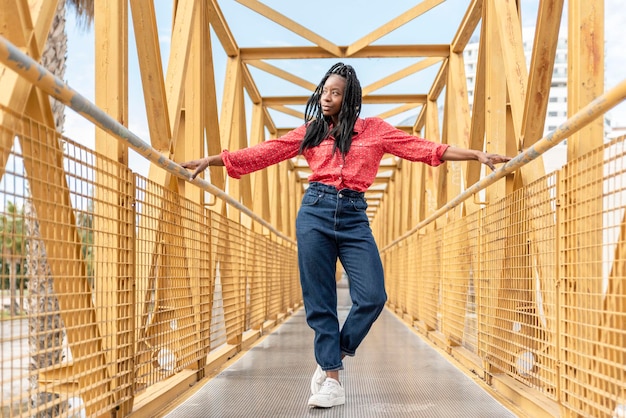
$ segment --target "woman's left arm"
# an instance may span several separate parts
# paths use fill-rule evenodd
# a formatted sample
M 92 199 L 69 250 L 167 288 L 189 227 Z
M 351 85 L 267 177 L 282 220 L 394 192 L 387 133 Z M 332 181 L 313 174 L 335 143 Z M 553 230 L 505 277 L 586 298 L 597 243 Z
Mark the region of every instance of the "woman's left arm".
M 511 157 L 469 149 L 460 148 L 449 146 L 441 157 L 441 160 L 446 161 L 461 161 L 476 160 L 494 170 L 496 169 L 495 164 L 504 163 L 511 160 Z

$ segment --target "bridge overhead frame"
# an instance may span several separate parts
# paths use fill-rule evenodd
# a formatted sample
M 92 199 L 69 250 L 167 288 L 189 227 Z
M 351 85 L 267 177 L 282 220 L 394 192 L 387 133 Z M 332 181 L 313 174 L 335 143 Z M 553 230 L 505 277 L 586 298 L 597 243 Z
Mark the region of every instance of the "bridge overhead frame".
M 444 4 L 444 0 L 424 0 L 349 45 L 337 45 L 261 1 L 237 0 L 238 4 L 306 39 L 306 45 L 287 47 L 240 47 L 218 0 L 174 0 L 170 52 L 164 72 L 153 1 L 115 0 L 95 4 L 95 104 L 124 126 L 128 120 L 128 20 L 132 18 L 151 147 L 170 160 L 181 161 L 248 146 L 277 137 L 296 126 L 276 126 L 276 112 L 302 119 L 302 106 L 320 78 L 304 79 L 275 63 L 325 59 L 365 63 L 401 57 L 413 60 L 408 66 L 364 85 L 364 105 L 385 104 L 391 107 L 378 115 L 386 119 L 412 109 L 420 109 L 413 125 L 398 127 L 442 143 L 512 155 L 532 147 L 542 137 L 564 0 L 539 1 L 532 57 L 527 68 L 522 39 L 521 18 L 526 2 L 511 0 L 470 0 L 454 36 L 447 43 L 387 45 L 376 41 Z M 210 374 L 209 366 L 245 348 L 247 331 L 258 336 L 299 305 L 297 291 L 274 276 L 283 273 L 293 279 L 291 267 L 281 271 L 280 263 L 292 266 L 295 214 L 306 183 L 307 167 L 300 157 L 235 181 L 226 179 L 222 167 L 208 170 L 210 183 L 265 222 L 260 222 L 224 199 L 215 199 L 153 163 L 144 183 L 129 172 L 128 145 L 104 130 L 96 130 L 95 154 L 108 164 L 97 168 L 96 190 L 119 189 L 121 195 L 103 193 L 93 211 L 97 223 L 93 239 L 96 248 L 110 248 L 90 254 L 94 263 L 116 270 L 98 269 L 93 277 L 105 296 L 89 297 L 88 271 L 72 206 L 77 204 L 65 179 L 73 174 L 62 162 L 68 158 L 62 141 L 54 141 L 55 127 L 48 96 L 4 65 L 0 67 L 3 174 L 19 140 L 42 239 L 49 249 L 55 290 L 72 309 L 62 315 L 65 324 L 78 327 L 92 325 L 87 334 L 66 334 L 76 358 L 88 352 L 105 353 L 95 380 L 106 379 L 113 394 L 105 400 L 85 375 L 85 362 L 39 374 L 40 383 L 59 395 L 80 392 L 90 414 L 105 414 L 114 406 L 124 415 L 152 411 L 151 400 L 157 399 L 171 374 L 139 384 L 135 377 L 153 366 L 127 354 L 146 333 L 140 315 L 129 311 L 129 283 L 115 278 L 160 282 L 160 286 L 135 297 L 142 308 L 153 303 L 163 309 L 150 312 L 154 336 L 167 334 L 155 328 L 171 322 L 176 308 L 157 301 L 185 300 L 194 307 L 202 305 L 197 294 L 180 295 L 171 289 L 206 287 L 213 294 L 220 265 L 233 273 L 220 284 L 231 296 L 232 310 L 226 309 L 227 344 L 222 353 L 206 348 L 209 357 L 176 369 L 177 389 Z M 396 280 L 426 265 L 442 281 L 451 268 L 425 262 L 440 257 L 444 248 L 443 227 L 465 219 L 469 226 L 479 211 L 492 210 L 502 231 L 524 232 L 538 282 L 589 290 L 592 295 L 606 295 L 601 268 L 603 234 L 585 234 L 585 250 L 568 255 L 569 280 L 545 276 L 553 256 L 540 235 L 545 225 L 531 221 L 516 224 L 497 211 L 504 199 L 545 181 L 543 195 L 550 196 L 550 177 L 545 177 L 541 156 L 417 231 L 421 235 L 433 235 L 435 253 L 418 252 L 422 265 L 406 263 L 394 271 L 394 259 L 410 259 L 403 237 L 482 176 L 479 163 L 451 162 L 434 169 L 387 156 L 369 196 L 371 225 L 384 254 L 390 285 L 390 306 L 449 350 L 457 343 L 439 327 L 446 319 L 420 318 L 405 296 L 409 290 Z M 564 416 L 606 413 L 626 404 L 625 393 L 612 393 L 625 380 L 623 322 L 625 303 L 619 278 L 621 246 L 617 244 L 608 287 L 613 297 L 585 299 L 584 295 L 553 295 L 566 307 L 584 304 L 592 313 L 589 320 L 604 327 L 581 330 L 577 322 L 565 323 L 566 338 L 558 338 L 551 350 L 579 339 L 581 362 L 568 362 L 548 396 L 538 395 L 548 406 L 537 405 L 532 390 L 509 385 L 540 413 L 557 410 Z M 568 112 L 571 116 L 604 92 L 604 12 L 602 0 L 568 1 Z M 567 138 L 568 199 L 575 202 L 603 194 L 604 166 L 588 158 L 604 146 L 604 124 L 600 116 Z M 0 35 L 35 59 L 40 60 L 57 3 L 1 0 Z M 280 299 L 265 306 L 256 327 L 247 327 L 248 289 L 237 281 L 241 261 L 251 254 L 256 269 L 271 247 L 277 255 L 269 261 L 275 268 L 263 272 L 278 284 Z M 602 230 L 602 203 L 594 200 L 589 206 L 569 208 L 568 234 Z M 374 93 L 421 70 L 437 68 L 432 84 L 399 95 Z M 177 251 L 168 252 L 166 243 L 180 232 L 174 220 L 180 212 L 178 199 L 209 212 L 190 222 Z M 149 205 L 159 223 L 143 229 L 128 228 L 138 190 L 156 200 Z M 473 102 L 468 100 L 463 51 L 472 36 L 478 33 L 480 45 Z M 591 365 L 594 372 L 585 375 L 590 392 L 567 391 L 577 364 L 588 366 L 596 354 L 608 356 L 610 364 Z M 293 94 L 263 95 L 261 72 L 293 84 Z M 485 356 L 477 360 L 488 382 L 506 366 Z M 497 313 L 506 311 L 508 306 L 488 302 L 508 289 L 496 286 L 478 300 Z M 212 249 L 196 246 L 203 239 L 191 232 L 204 222 L 211 224 Z M 68 277 L 80 278 L 81 303 L 69 305 Z M 192 250 L 210 257 L 212 265 L 204 266 L 199 255 L 188 265 L 176 264 L 183 253 Z M 188 322 L 206 324 L 212 322 L 206 307 L 184 315 Z M 213 58 L 223 53 L 227 68 L 223 85 L 218 85 Z M 610 382 L 601 387 L 591 387 L 603 366 Z M 96 316 L 76 318 L 68 312 L 91 307 Z M 269 239 L 258 247 L 246 244 L 250 233 Z M 536 326 L 537 313 L 531 308 L 522 316 Z M 40 129 L 36 135 L 23 129 L 29 122 Z M 123 188 L 105 183 L 102 178 L 118 179 Z M 497 237 L 485 248 L 498 253 Z M 227 235 L 233 244 L 217 249 Z M 172 271 L 188 280 L 174 283 Z M 208 283 L 195 282 L 208 270 Z M 569 315 L 571 310 L 556 307 L 559 315 Z M 574 246 L 564 234 L 561 245 Z M 471 291 L 467 285 L 460 293 L 466 298 Z M 122 345 L 120 335 L 134 336 Z M 89 341 L 86 348 L 77 342 L 83 337 Z M 136 265 L 139 247 L 144 261 Z M 487 319 L 497 328 L 496 314 Z M 588 343 L 600 334 L 601 344 Z M 187 349 L 199 341 L 189 338 Z M 502 336 L 489 334 L 490 343 Z M 76 371 L 81 378 L 66 379 Z M 197 336 L 207 331 L 199 326 Z
M 271 21 L 303 40 L 301 45 L 285 47 L 240 46 L 217 0 L 204 2 L 175 1 L 172 14 L 170 57 L 161 57 L 154 3 L 139 1 L 113 2 L 95 9 L 96 63 L 96 104 L 124 123 L 128 117 L 128 17 L 132 18 L 151 146 L 177 161 L 220 152 L 222 148 L 236 149 L 277 137 L 301 123 L 306 100 L 322 74 L 313 80 L 301 78 L 278 63 L 320 60 L 351 60 L 357 69 L 378 61 L 379 78 L 363 87 L 364 112 L 369 104 L 389 105 L 379 116 L 388 118 L 411 109 L 420 110 L 412 126 L 398 127 L 443 143 L 513 155 L 535 143 L 542 135 L 564 1 L 541 1 L 537 15 L 535 42 L 529 71 L 524 54 L 520 16 L 525 10 L 523 1 L 467 1 L 467 8 L 452 39 L 443 44 L 387 44 L 378 41 L 409 22 L 428 19 L 429 14 L 446 5 L 444 0 L 424 0 L 348 45 L 338 45 L 277 10 L 257 0 L 238 0 L 239 5 L 256 13 L 260 23 Z M 450 163 L 443 171 L 405 162 L 404 171 L 396 157 L 385 157 L 374 188 L 368 195 L 372 221 L 383 206 L 384 196 L 401 197 L 402 207 L 395 208 L 388 234 L 395 236 L 408 230 L 481 176 L 479 163 Z M 210 168 L 210 181 L 291 236 L 297 203 L 306 183 L 308 169 L 302 158 L 297 158 L 227 185 L 222 168 Z M 569 3 L 569 27 L 583 28 L 569 32 L 568 104 L 570 116 L 603 92 L 603 1 Z M 6 0 L 4 36 L 36 58 L 40 56 L 55 8 L 49 5 L 32 4 L 33 10 L 18 2 Z M 470 112 L 465 75 L 463 51 L 472 36 L 481 34 L 475 93 Z M 438 69 L 431 85 L 416 85 L 407 94 L 376 94 L 388 86 L 430 68 Z M 603 122 L 599 120 L 570 140 L 570 159 L 602 143 L 578 138 L 602 138 Z M 95 145 L 122 163 L 129 159 L 123 145 L 117 150 L 105 133 L 98 131 Z M 263 76 L 269 75 L 291 84 L 291 93 L 277 96 L 262 92 Z M 16 90 L 21 82 L 6 80 L 16 86 L 3 90 L 3 104 L 22 99 L 27 93 Z M 517 174 L 524 184 L 543 174 L 542 164 L 538 163 Z M 227 63 L 223 86 L 216 85 L 220 77 L 213 66 L 214 56 L 222 54 Z M 411 64 L 392 73 L 385 69 L 385 60 L 408 58 Z M 514 186 L 504 184 L 489 190 L 485 202 L 501 197 Z M 294 116 L 291 126 L 275 126 L 276 112 Z M 148 177 L 165 185 L 164 171 L 152 166 Z M 10 16 L 31 16 L 28 27 Z M 165 58 L 168 64 L 164 73 L 162 62 Z M 389 225 L 385 220 L 375 224 Z M 438 108 L 443 108 L 441 121 Z

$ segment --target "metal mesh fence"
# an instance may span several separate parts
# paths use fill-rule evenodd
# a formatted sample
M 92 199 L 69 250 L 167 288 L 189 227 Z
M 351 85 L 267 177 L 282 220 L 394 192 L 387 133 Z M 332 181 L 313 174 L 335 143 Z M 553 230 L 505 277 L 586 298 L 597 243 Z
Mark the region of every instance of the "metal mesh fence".
M 0 184 L 0 280 L 2 300 L 2 349 L 0 353 L 3 416 L 52 416 L 98 415 L 124 404 L 135 396 L 181 373 L 201 370 L 208 355 L 226 344 L 241 344 L 242 335 L 289 311 L 301 299 L 294 245 L 272 234 L 258 232 L 219 213 L 202 207 L 25 117 L 0 108 L 4 170 Z M 462 347 L 482 360 L 475 367 L 489 376 L 506 375 L 558 404 L 564 415 L 611 416 L 626 408 L 626 289 L 624 285 L 625 188 L 624 138 L 619 138 L 462 219 L 409 236 L 383 253 L 389 300 L 398 313 L 409 316 L 426 330 L 441 333 L 451 348 Z
M 387 248 L 383 254 L 387 285 L 399 313 L 407 314 L 428 333 L 432 331 L 442 332 L 454 357 L 454 347 L 460 346 L 478 357 L 474 369 L 480 376 L 508 376 L 558 405 L 563 416 L 619 416 L 626 408 L 626 302 L 625 270 L 626 158 L 623 138 L 618 138 L 579 159 L 567 163 L 563 168 L 519 189 L 471 214 L 437 229 L 417 232 Z M 410 259 L 409 270 L 416 283 L 409 280 L 395 261 Z
M 23 116 L 0 107 L 0 152 L 5 162 L 0 185 L 0 288 L 2 299 L 0 370 L 2 378 L 2 416 L 10 417 L 103 415 L 121 406 L 152 387 L 181 373 L 202 371 L 211 352 L 225 344 L 240 344 L 243 334 L 297 305 L 300 299 L 295 246 L 270 234 L 261 234 L 163 187 Z

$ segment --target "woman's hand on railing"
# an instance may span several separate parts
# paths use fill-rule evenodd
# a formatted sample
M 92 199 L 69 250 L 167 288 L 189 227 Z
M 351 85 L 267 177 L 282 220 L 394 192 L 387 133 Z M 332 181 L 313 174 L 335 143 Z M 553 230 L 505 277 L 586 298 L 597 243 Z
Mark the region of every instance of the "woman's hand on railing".
M 478 157 L 478 161 L 486 165 L 493 171 L 496 169 L 495 164 L 505 163 L 511 160 L 511 157 L 491 153 L 479 152 Z
M 195 169 L 194 173 L 192 175 L 192 179 L 195 179 L 196 176 L 205 170 L 210 166 L 224 166 L 223 160 L 219 154 L 218 155 L 208 156 L 204 158 L 189 161 L 180 163 L 183 168 L 194 170 Z
M 192 170 L 196 169 L 192 175 L 193 180 L 197 175 L 205 170 L 210 164 L 210 157 L 206 157 L 204 158 L 198 159 L 180 163 L 181 167 Z
M 476 160 L 494 170 L 496 169 L 495 164 L 504 163 L 511 160 L 511 157 L 501 155 L 492 153 L 487 153 L 477 150 L 460 148 L 450 146 L 443 154 L 441 159 L 445 161 L 461 161 Z

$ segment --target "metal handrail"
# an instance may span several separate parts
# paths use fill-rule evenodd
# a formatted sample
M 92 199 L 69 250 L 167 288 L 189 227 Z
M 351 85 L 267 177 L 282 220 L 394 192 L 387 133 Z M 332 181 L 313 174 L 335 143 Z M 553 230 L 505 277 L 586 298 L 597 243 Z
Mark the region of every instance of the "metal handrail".
M 572 135 L 615 106 L 626 99 L 626 80 L 623 80 L 610 90 L 599 96 L 568 119 L 554 130 L 521 153 L 487 176 L 478 181 L 438 209 L 425 219 L 421 221 L 413 228 L 381 249 L 381 252 L 395 245 L 426 226 L 464 201 L 502 178 L 534 160 L 544 153 Z
M 185 180 L 222 199 L 237 209 L 264 226 L 281 238 L 291 243 L 295 244 L 294 240 L 283 234 L 266 221 L 223 191 L 205 180 L 198 177 L 192 180 L 190 172 L 175 162 L 164 156 L 157 150 L 136 135 L 64 82 L 55 76 L 45 68 L 23 52 L 4 37 L 0 35 L 0 61 L 32 84 L 72 109 L 103 130 L 125 143 L 139 154 L 176 177 Z
M 292 239 L 282 234 L 270 224 L 220 189 L 200 178 L 191 179 L 191 173 L 175 162 L 165 157 L 158 151 L 55 76 L 0 35 L 0 61 L 46 93 L 54 97 L 102 129 L 126 143 L 141 155 L 177 177 L 183 179 L 224 200 L 287 241 L 295 243 Z M 469 187 L 419 223 L 413 228 L 380 250 L 384 251 L 432 222 L 480 191 L 532 161 L 591 122 L 595 119 L 626 99 L 626 79 L 595 99 L 546 136 L 499 168 Z

